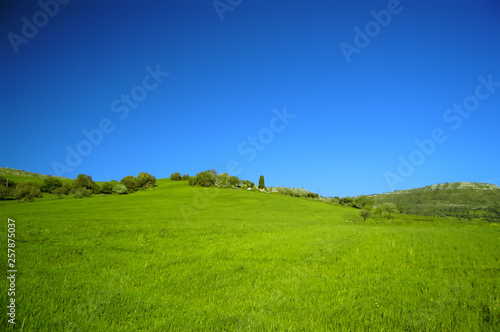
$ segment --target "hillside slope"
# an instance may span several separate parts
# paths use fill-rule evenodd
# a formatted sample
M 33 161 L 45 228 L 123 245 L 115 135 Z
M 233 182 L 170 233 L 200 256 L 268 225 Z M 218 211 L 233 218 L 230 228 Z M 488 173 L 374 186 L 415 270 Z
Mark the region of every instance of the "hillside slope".
M 402 190 L 384 194 L 372 195 L 379 203 L 391 202 L 397 205 L 403 213 L 430 216 L 451 216 L 468 219 L 477 218 L 481 218 L 491 221 L 500 221 L 500 188 L 496 185 L 484 183 L 458 182 L 439 184 L 408 190 Z

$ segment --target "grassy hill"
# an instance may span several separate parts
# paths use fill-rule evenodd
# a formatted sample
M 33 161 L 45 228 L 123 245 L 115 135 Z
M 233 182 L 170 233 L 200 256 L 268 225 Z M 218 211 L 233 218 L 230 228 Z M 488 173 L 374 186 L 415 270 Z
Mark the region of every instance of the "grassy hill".
M 174 331 L 350 330 L 379 330 L 402 331 L 441 330 L 493 331 L 500 329 L 500 290 L 498 286 L 500 226 L 482 221 L 469 222 L 427 217 L 399 216 L 390 220 L 373 218 L 362 224 L 356 209 L 278 194 L 226 189 L 189 187 L 185 182 L 162 179 L 155 190 L 137 192 L 131 195 L 114 195 L 77 199 L 42 200 L 32 203 L 0 202 L 0 217 L 5 223 L 0 235 L 7 247 L 7 217 L 15 220 L 16 248 L 16 328 L 26 331 Z M 0 296 L 3 309 L 7 307 L 7 281 Z M 0 326 L 10 326 L 4 313 L 0 318 Z M 0 264 L 2 271 L 9 270 L 6 257 Z
M 403 213 L 431 216 L 450 216 L 469 219 L 476 218 L 482 218 L 491 221 L 500 221 L 500 188 L 496 185 L 481 183 L 458 182 L 452 183 L 438 184 L 421 188 L 407 190 L 403 190 L 377 195 L 371 195 L 380 203 L 390 202 L 398 205 Z
M 42 183 L 45 178 L 53 177 L 61 179 L 64 182 L 69 182 L 73 180 L 66 177 L 52 176 L 31 172 L 15 169 L 3 167 L 0 167 L 0 176 L 3 176 L 8 179 L 17 183 L 20 182 L 29 180 L 38 182 Z

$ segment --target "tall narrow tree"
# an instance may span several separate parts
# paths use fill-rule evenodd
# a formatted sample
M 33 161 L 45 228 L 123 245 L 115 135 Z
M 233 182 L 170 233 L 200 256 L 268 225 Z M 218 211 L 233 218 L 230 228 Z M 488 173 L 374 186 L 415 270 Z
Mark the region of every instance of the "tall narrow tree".
M 260 189 L 264 189 L 265 187 L 264 177 L 265 176 L 261 175 L 259 181 L 259 187 Z

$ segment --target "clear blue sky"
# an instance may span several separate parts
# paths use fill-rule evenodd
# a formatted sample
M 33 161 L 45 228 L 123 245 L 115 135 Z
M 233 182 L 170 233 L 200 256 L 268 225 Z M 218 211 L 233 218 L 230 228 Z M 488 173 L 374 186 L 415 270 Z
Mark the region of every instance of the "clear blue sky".
M 96 180 L 116 179 L 146 171 L 161 179 L 176 171 L 192 174 L 214 168 L 223 173 L 231 166 L 240 178 L 256 181 L 263 173 L 268 186 L 302 187 L 325 196 L 351 196 L 418 187 L 442 182 L 473 181 L 500 184 L 499 130 L 500 116 L 500 37 L 500 4 L 493 0 L 463 1 L 310 1 L 218 1 L 189 1 L 68 1 L 42 0 L 45 9 L 35 1 L 1 1 L 0 15 L 1 35 L 1 145 L 0 166 L 74 178 L 80 173 L 90 174 Z M 84 130 L 94 134 L 93 143 L 83 134 Z M 68 149 L 80 155 L 68 159 Z M 420 149 L 414 141 L 424 142 Z

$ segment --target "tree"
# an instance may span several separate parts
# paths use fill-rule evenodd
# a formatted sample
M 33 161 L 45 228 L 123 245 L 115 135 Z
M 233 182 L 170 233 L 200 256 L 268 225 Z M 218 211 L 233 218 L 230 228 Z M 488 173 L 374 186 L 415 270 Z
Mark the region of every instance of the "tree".
M 365 223 L 365 220 L 368 218 L 372 217 L 373 214 L 372 213 L 369 209 L 364 208 L 362 209 L 361 210 L 359 214 L 363 219 L 363 223 Z
M 362 209 L 366 207 L 372 208 L 375 204 L 375 199 L 366 195 L 362 195 L 354 198 L 353 203 L 354 206 L 360 209 Z
M 113 189 L 115 184 L 110 182 L 106 182 L 102 184 L 101 188 L 101 192 L 104 194 L 111 194 L 113 193 Z
M 145 172 L 141 172 L 138 176 L 138 187 L 144 190 L 147 189 L 153 189 L 156 184 L 156 178 L 150 174 Z
M 131 193 L 137 190 L 139 186 L 139 181 L 135 176 L 129 175 L 130 176 L 126 176 L 119 182 L 127 188 L 128 193 Z
M 35 197 L 36 197 L 40 198 L 44 196 L 40 189 L 40 184 L 36 182 L 32 181 L 28 181 L 24 182 L 18 183 L 14 192 L 14 198 L 20 200 L 24 198 L 25 201 L 33 201 Z
M 54 189 L 64 186 L 61 180 L 57 178 L 53 177 L 48 177 L 50 178 L 45 178 L 43 183 L 40 189 L 43 192 L 51 193 Z
M 195 180 L 196 184 L 204 187 L 209 187 L 214 185 L 215 183 L 215 176 L 213 172 L 211 171 L 203 171 L 205 172 L 198 173 Z
M 395 204 L 391 203 L 385 203 L 381 205 L 380 208 L 382 211 L 387 213 L 388 215 L 388 219 L 392 218 L 391 217 L 391 214 L 399 212 L 398 211 L 397 207 Z
M 265 184 L 264 177 L 262 174 L 259 179 L 259 189 L 265 189 Z
M 62 186 L 53 190 L 52 193 L 56 195 L 58 199 L 59 198 L 62 198 L 62 195 L 64 195 L 68 194 L 68 190 L 67 187 Z
M 231 185 L 235 187 L 239 185 L 241 182 L 241 180 L 236 176 L 230 176 L 228 180 Z
M 181 180 L 184 181 L 188 181 L 190 177 L 189 174 L 184 174 L 183 176 L 182 174 Z
M 91 176 L 83 174 L 79 174 L 77 177 L 77 178 L 73 183 L 73 189 L 80 188 L 84 188 L 92 190 L 95 184 L 95 182 L 93 181 Z
M 115 184 L 113 188 L 113 192 L 119 194 L 127 194 L 128 191 L 126 186 L 122 184 L 118 183 L 116 184 Z
M 0 200 L 5 200 L 10 194 L 10 190 L 4 186 L 1 186 L 0 184 Z
M 174 172 L 176 173 L 172 173 L 170 177 L 171 180 L 174 181 L 178 181 L 182 179 L 181 174 L 178 172 Z
M 353 204 L 354 199 L 351 197 L 344 197 L 339 200 L 339 202 L 340 204 L 346 206 L 352 206 Z
M 254 183 L 248 180 L 244 180 L 243 183 L 245 185 L 248 187 L 252 188 L 256 185 Z
M 231 187 L 231 185 L 229 182 L 229 175 L 226 173 L 223 173 L 216 175 L 216 184 L 218 187 L 225 188 Z

